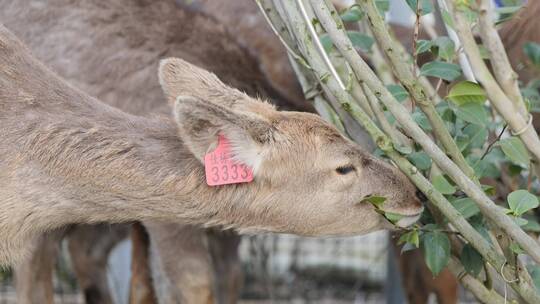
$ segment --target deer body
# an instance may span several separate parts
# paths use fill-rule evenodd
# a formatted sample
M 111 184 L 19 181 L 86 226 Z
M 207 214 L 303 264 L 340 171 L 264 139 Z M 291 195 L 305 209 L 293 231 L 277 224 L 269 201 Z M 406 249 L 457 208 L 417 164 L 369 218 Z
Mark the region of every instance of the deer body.
M 358 204 L 365 196 L 373 194 L 388 196 L 387 210 L 405 215 L 404 225 L 417 218 L 421 207 L 414 195 L 414 187 L 394 168 L 372 157 L 344 138 L 333 128 L 314 115 L 290 112 L 277 112 L 270 106 L 226 86 L 213 75 L 180 60 L 166 60 L 161 67 L 161 83 L 171 104 L 175 105 L 176 122 L 163 117 L 144 117 L 131 115 L 106 105 L 74 88 L 52 73 L 30 55 L 29 51 L 3 27 L 0 34 L 0 153 L 7 156 L 0 160 L 0 247 L 0 264 L 9 264 L 18 260 L 31 239 L 42 232 L 74 223 L 117 222 L 136 220 L 160 220 L 231 227 L 243 230 L 285 232 L 309 235 L 337 235 L 363 233 L 385 227 L 385 221 L 368 204 Z M 233 144 L 235 157 L 255 169 L 255 181 L 247 184 L 212 187 L 206 185 L 201 159 L 204 153 L 214 148 L 218 132 L 225 134 Z M 353 167 L 355 171 L 342 177 L 333 170 L 343 166 Z M 291 168 L 299 173 L 294 179 L 290 177 Z

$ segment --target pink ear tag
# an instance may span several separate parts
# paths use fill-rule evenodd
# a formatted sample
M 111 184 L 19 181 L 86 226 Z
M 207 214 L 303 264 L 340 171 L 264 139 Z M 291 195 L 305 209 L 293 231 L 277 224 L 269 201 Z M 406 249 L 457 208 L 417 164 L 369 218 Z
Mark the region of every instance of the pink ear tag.
M 240 164 L 234 161 L 231 156 L 231 151 L 230 144 L 227 138 L 220 134 L 218 137 L 218 144 L 215 150 L 206 154 L 204 158 L 206 181 L 209 186 L 223 185 L 228 184 L 245 183 L 253 181 L 253 174 L 251 168 L 244 164 Z

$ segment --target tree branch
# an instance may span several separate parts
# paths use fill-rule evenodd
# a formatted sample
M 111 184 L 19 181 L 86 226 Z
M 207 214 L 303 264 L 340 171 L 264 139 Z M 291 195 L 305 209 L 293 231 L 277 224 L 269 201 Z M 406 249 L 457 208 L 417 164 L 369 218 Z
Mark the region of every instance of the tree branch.
M 501 87 L 510 100 L 514 102 L 514 106 L 518 109 L 520 114 L 524 117 L 528 117 L 528 112 L 523 101 L 519 88 L 517 75 L 512 68 L 505 51 L 504 45 L 503 44 L 491 18 L 494 13 L 491 4 L 491 0 L 481 0 L 479 16 L 479 23 L 480 35 L 484 45 L 487 48 L 491 63 L 496 77 Z

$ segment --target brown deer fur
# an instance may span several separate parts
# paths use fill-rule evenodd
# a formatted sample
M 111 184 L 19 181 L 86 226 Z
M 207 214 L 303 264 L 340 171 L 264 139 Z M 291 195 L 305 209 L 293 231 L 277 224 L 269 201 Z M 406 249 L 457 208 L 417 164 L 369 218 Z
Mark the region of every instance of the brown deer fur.
M 149 266 L 150 260 L 150 240 L 147 232 L 144 226 L 140 222 L 133 225 L 131 232 L 132 254 L 131 273 L 129 297 L 129 304 L 151 304 L 156 302 L 156 297 L 153 286 L 151 271 Z
M 59 241 L 65 233 L 60 230 L 41 235 L 34 242 L 29 250 L 29 254 L 14 268 L 15 272 L 15 285 L 17 292 L 17 303 L 22 304 L 31 304 L 35 303 L 54 304 L 54 295 L 53 282 L 51 278 L 54 270 L 59 247 Z
M 300 85 L 288 60 L 287 53 L 285 49 L 267 23 L 254 1 L 250 0 L 221 1 L 217 0 L 176 0 L 181 4 L 190 9 L 203 12 L 221 21 L 231 32 L 235 34 L 233 37 L 237 40 L 257 59 L 261 69 L 268 78 L 270 82 L 300 110 L 313 112 L 314 110 L 311 105 L 305 102 Z
M 519 80 L 524 82 L 525 84 L 533 78 L 539 78 L 540 72 L 537 68 L 532 65 L 526 57 L 523 51 L 523 47 L 528 41 L 533 42 L 540 43 L 540 33 L 538 30 L 540 26 L 540 3 L 539 1 L 528 1 L 520 11 L 502 26 L 499 32 L 507 53 L 509 59 L 519 76 Z M 535 128 L 540 127 L 540 125 Z
M 24 260 L 17 264 L 14 270 L 16 279 L 16 288 L 17 304 L 54 303 L 53 292 L 53 275 L 57 258 L 59 245 L 62 238 L 67 238 L 71 262 L 77 278 L 80 289 L 87 304 L 107 304 L 112 303 L 106 277 L 108 256 L 114 245 L 126 237 L 127 225 L 80 225 L 43 234 L 33 242 L 30 252 L 25 256 Z
M 129 225 L 117 224 L 114 225 L 102 224 L 100 225 L 78 225 L 69 231 L 68 238 L 68 247 L 72 266 L 76 275 L 78 285 L 83 295 L 86 304 L 113 304 L 108 284 L 107 276 L 108 260 L 109 255 L 115 246 L 127 236 L 129 229 Z M 17 295 L 21 294 L 17 289 Z

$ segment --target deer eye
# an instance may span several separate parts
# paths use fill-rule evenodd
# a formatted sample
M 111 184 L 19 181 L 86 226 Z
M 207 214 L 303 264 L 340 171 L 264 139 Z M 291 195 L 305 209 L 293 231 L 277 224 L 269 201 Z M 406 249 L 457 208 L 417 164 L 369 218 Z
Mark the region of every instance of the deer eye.
M 341 175 L 345 175 L 354 171 L 356 171 L 356 168 L 352 165 L 347 165 L 345 166 L 341 166 L 337 168 L 336 167 L 336 172 Z

